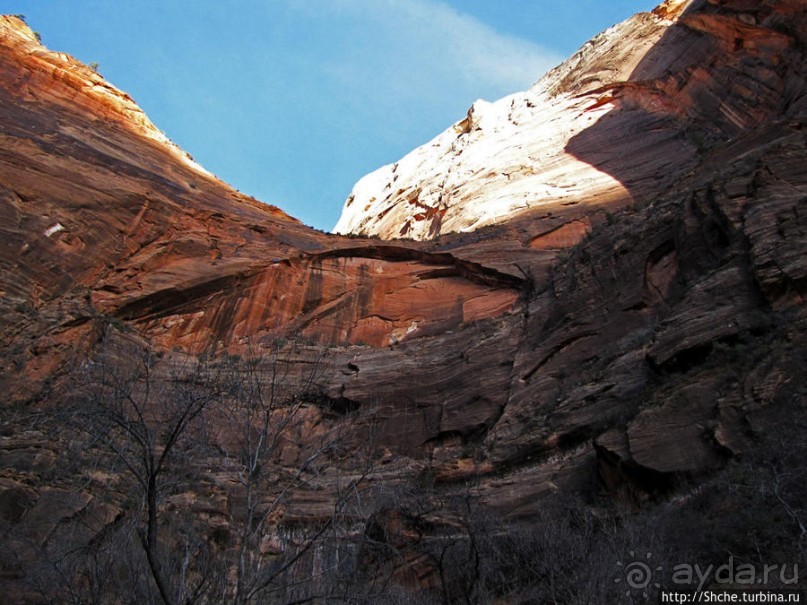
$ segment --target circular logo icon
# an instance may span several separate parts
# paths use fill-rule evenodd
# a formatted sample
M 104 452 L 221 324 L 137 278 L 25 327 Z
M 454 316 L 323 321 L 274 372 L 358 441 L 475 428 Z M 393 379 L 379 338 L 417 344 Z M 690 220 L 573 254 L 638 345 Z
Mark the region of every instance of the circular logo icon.
M 633 589 L 644 589 L 649 585 L 652 579 L 652 572 L 649 566 L 645 562 L 633 561 L 625 567 L 625 575 L 628 586 Z
M 638 560 L 634 551 L 630 551 L 630 555 L 633 560 L 626 564 L 621 561 L 617 561 L 617 565 L 620 569 L 620 575 L 615 579 L 615 583 L 620 583 L 624 581 L 628 588 L 625 594 L 629 597 L 633 591 L 640 592 L 645 599 L 648 598 L 647 588 L 652 584 L 656 588 L 660 587 L 659 582 L 652 582 L 653 578 L 653 570 L 649 564 L 652 554 L 647 552 L 644 560 Z M 654 571 L 662 571 L 663 567 L 657 566 Z

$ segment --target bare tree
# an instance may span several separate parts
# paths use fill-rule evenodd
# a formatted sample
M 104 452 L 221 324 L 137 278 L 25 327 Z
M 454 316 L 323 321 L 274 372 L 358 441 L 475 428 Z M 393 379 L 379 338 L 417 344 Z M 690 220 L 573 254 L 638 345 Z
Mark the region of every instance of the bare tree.
M 356 550 L 351 541 L 363 519 L 362 492 L 371 480 L 373 451 L 370 440 L 347 439 L 357 423 L 370 424 L 350 402 L 330 400 L 317 385 L 323 350 L 289 340 L 245 346 L 246 355 L 193 358 L 175 353 L 163 357 L 132 335 L 119 333 L 108 327 L 96 354 L 77 371 L 69 411 L 59 415 L 87 437 L 83 456 L 119 479 L 110 496 L 125 516 L 121 531 L 106 544 L 117 544 L 110 550 L 96 550 L 113 558 L 91 563 L 85 550 L 70 568 L 62 561 L 57 568 L 87 599 L 91 588 L 102 595 L 104 588 L 90 586 L 97 569 L 137 555 L 130 545 L 138 546 L 148 582 L 137 588 L 152 602 L 169 604 L 218 603 L 308 602 L 343 593 Z M 139 568 L 129 560 L 126 567 Z
M 100 447 L 112 456 L 110 463 L 119 465 L 124 474 L 131 479 L 135 497 L 128 511 L 146 560 L 150 576 L 162 601 L 167 604 L 196 602 L 205 590 L 210 576 L 200 573 L 189 576 L 189 559 L 193 555 L 197 569 L 200 558 L 201 540 L 190 541 L 188 532 L 183 532 L 183 543 L 171 543 L 178 534 L 161 522 L 162 507 L 168 495 L 177 489 L 177 467 L 192 463 L 194 452 L 202 452 L 199 439 L 205 432 L 204 413 L 218 395 L 219 386 L 208 364 L 201 360 L 187 358 L 169 368 L 149 347 L 133 338 L 117 335 L 108 326 L 97 352 L 77 373 L 69 415 L 72 424 L 91 437 L 90 446 Z M 173 554 L 177 549 L 184 551 L 179 563 Z
M 372 469 L 372 448 L 366 439 L 359 447 L 349 447 L 346 431 L 358 421 L 358 411 L 343 402 L 334 402 L 323 396 L 317 386 L 323 351 L 310 349 L 293 342 L 273 342 L 264 348 L 248 347 L 245 357 L 231 358 L 226 367 L 226 390 L 217 407 L 218 437 L 222 470 L 233 479 L 229 525 L 237 534 L 233 565 L 235 580 L 230 587 L 229 600 L 238 605 L 265 601 L 269 596 L 274 601 L 303 602 L 327 596 L 338 590 L 339 562 L 331 563 L 329 559 L 345 561 L 350 556 L 333 554 L 340 549 L 345 550 L 354 500 L 368 482 Z M 283 519 L 302 493 L 315 493 L 328 492 L 327 500 L 314 508 L 298 530 L 290 530 Z
M 314 362 L 314 371 L 301 381 L 291 381 L 293 345 L 284 350 L 277 342 L 264 357 L 256 355 L 253 347 L 246 358 L 233 358 L 227 366 L 226 395 L 220 402 L 218 413 L 224 422 L 221 443 L 224 469 L 235 478 L 235 504 L 230 511 L 230 525 L 238 531 L 235 559 L 235 582 L 231 589 L 232 602 L 237 605 L 252 602 L 261 594 L 272 590 L 307 550 L 300 549 L 281 565 L 266 554 L 281 545 L 266 543 L 279 540 L 276 526 L 295 488 L 299 487 L 308 474 L 315 472 L 315 464 L 325 451 L 322 445 L 298 441 L 309 415 L 304 396 L 313 384 L 318 363 Z

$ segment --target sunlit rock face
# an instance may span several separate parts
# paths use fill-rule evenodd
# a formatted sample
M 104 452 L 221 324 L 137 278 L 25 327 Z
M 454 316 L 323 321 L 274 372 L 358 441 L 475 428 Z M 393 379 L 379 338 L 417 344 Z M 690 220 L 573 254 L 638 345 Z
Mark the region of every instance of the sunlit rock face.
M 490 104 L 476 103 L 468 116 L 424 147 L 359 182 L 336 230 L 379 238 L 331 236 L 305 227 L 279 210 L 245 197 L 206 173 L 157 133 L 129 99 L 76 61 L 38 46 L 31 31 L 13 17 L 0 20 L 0 369 L 5 402 L 34 409 L 98 340 L 98 326 L 110 324 L 149 343 L 168 358 L 201 351 L 246 354 L 250 345 L 275 336 L 302 337 L 319 360 L 316 398 L 373 413 L 373 439 L 384 452 L 383 479 L 408 485 L 419 472 L 450 494 L 471 477 L 480 503 L 510 518 L 528 519 L 540 511 L 544 496 L 560 491 L 625 495 L 637 503 L 695 483 L 754 446 L 756 435 L 768 430 L 771 407 L 805 397 L 806 212 L 807 18 L 803 2 L 792 0 L 667 2 L 598 36 L 529 91 Z M 27 484 L 22 473 L 55 463 L 57 447 L 39 449 L 22 429 L 0 445 L 17 508 L 28 509 L 51 488 Z M 326 509 L 334 479 L 326 473 L 294 507 L 296 521 Z M 364 440 L 366 426 L 350 426 L 354 440 Z
M 795 3 L 764 3 L 758 7 L 734 2 L 666 2 L 651 12 L 639 14 L 595 37 L 564 63 L 547 74 L 529 90 L 490 103 L 479 99 L 469 110 L 467 116 L 396 163 L 382 167 L 357 182 L 333 231 L 390 238 L 432 239 L 440 234 L 468 231 L 546 209 L 547 204 L 582 205 L 608 209 L 655 195 L 696 165 L 699 150 L 715 138 L 726 138 L 775 116 L 786 93 L 780 73 L 782 51 L 792 47 L 793 37 L 786 31 L 788 18 L 802 9 Z
M 200 167 L 156 129 L 131 98 L 103 80 L 99 74 L 65 54 L 46 50 L 23 22 L 13 16 L 0 19 L 0 78 L 2 155 L 0 161 L 0 226 L 3 236 L 0 252 L 0 305 L 4 317 L 1 328 L 6 349 L 4 378 L 14 399 L 26 399 L 76 351 L 91 343 L 97 318 L 109 317 L 130 323 L 167 351 L 175 347 L 190 351 L 227 350 L 270 333 L 294 333 L 319 343 L 387 345 L 512 312 L 522 277 L 457 255 L 329 236 L 307 228 L 278 209 L 243 196 Z
M 525 92 L 491 104 L 479 101 L 462 121 L 396 164 L 362 179 L 338 229 L 388 237 L 437 238 L 433 243 L 330 236 L 305 227 L 279 210 L 245 197 L 203 170 L 156 130 L 131 99 L 69 56 L 44 49 L 21 21 L 8 16 L 1 21 L 0 197 L 3 381 L 11 401 L 27 401 L 93 342 L 100 318 L 123 323 L 164 351 L 235 351 L 263 337 L 292 334 L 334 348 L 321 387 L 332 396 L 380 406 L 391 441 L 409 454 L 451 461 L 458 443 L 485 442 L 489 468 L 508 465 L 525 451 L 549 452 L 585 443 L 566 435 L 595 436 L 623 417 L 625 438 L 645 445 L 619 450 L 633 462 L 662 472 L 713 465 L 708 447 L 696 455 L 653 462 L 654 447 L 689 448 L 691 433 L 656 429 L 678 421 L 663 389 L 657 393 L 659 411 L 642 415 L 639 397 L 656 373 L 691 366 L 718 344 L 766 333 L 779 311 L 801 317 L 805 284 L 801 123 L 805 115 L 804 10 L 798 2 L 670 2 L 607 30 Z M 693 386 L 692 416 L 714 414 L 715 401 Z M 399 419 L 412 406 L 418 410 L 401 433 Z M 591 441 L 581 455 L 595 454 Z
M 551 71 L 526 92 L 517 93 L 491 103 L 480 99 L 469 109 L 467 116 L 430 141 L 396 162 L 367 175 L 356 184 L 333 231 L 393 238 L 431 239 L 442 233 L 471 231 L 558 202 L 568 205 L 608 206 L 629 201 L 632 195 L 618 179 L 565 149 L 569 140 L 615 108 L 614 96 L 602 87 L 628 80 L 640 62 L 661 39 L 678 13 L 660 10 L 652 14 L 640 14 L 600 34 L 559 67 Z M 666 149 L 657 150 L 651 145 L 632 149 L 632 153 L 645 157 L 648 173 L 661 160 L 654 153 L 667 153 Z M 600 143 L 618 148 L 630 143 L 636 133 L 622 132 L 620 137 Z M 686 150 L 681 149 L 677 157 L 666 160 L 687 164 Z

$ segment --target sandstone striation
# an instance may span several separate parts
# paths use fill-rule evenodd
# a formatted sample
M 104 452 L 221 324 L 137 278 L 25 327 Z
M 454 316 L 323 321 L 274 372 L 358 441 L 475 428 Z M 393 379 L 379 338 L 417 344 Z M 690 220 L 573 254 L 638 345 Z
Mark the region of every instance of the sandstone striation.
M 46 51 L 18 18 L 2 18 L 2 155 L 0 159 L 3 247 L 0 258 L 4 340 L 8 351 L 4 376 L 13 399 L 30 397 L 42 381 L 64 364 L 71 346 L 90 336 L 92 320 L 102 315 L 121 319 L 140 327 L 167 349 L 177 346 L 196 351 L 236 346 L 239 340 L 277 330 L 293 330 L 320 342 L 387 344 L 510 311 L 517 297 L 518 277 L 448 253 L 430 253 L 403 246 L 357 245 L 356 240 L 331 238 L 305 227 L 281 211 L 241 195 L 199 167 L 160 133 L 126 95 L 102 80 L 98 74 L 64 54 Z
M 616 92 L 664 36 L 677 15 L 668 10 L 639 14 L 592 39 L 567 61 L 551 71 L 526 92 L 514 94 L 492 103 L 478 99 L 466 116 L 437 137 L 395 163 L 371 173 L 359 181 L 346 202 L 335 232 L 430 240 L 442 233 L 465 232 L 554 205 L 614 208 L 631 202 L 642 182 L 652 184 L 653 191 L 671 181 L 694 161 L 692 148 L 666 130 L 643 132 L 638 124 L 612 138 L 595 141 L 577 153 L 566 148 L 571 139 L 611 112 L 618 102 Z M 580 156 L 606 155 L 630 143 L 631 155 L 644 158 L 634 174 L 617 176 Z
M 116 477 L 94 474 L 81 488 L 49 481 L 69 443 L 51 442 L 26 415 L 59 403 L 59 389 L 108 331 L 158 350 L 169 369 L 200 353 L 246 354 L 268 340 L 291 336 L 307 343 L 283 361 L 291 379 L 305 385 L 306 417 L 291 442 L 304 443 L 331 431 L 346 431 L 349 454 L 338 454 L 290 500 L 261 547 L 267 557 L 282 552 L 301 523 L 325 516 L 360 446 L 373 443 L 379 457 L 370 501 L 379 503 L 365 529 L 410 544 L 421 527 L 389 503 L 388 486 L 428 485 L 434 498 L 465 498 L 471 480 L 477 502 L 507 519 L 533 522 L 552 493 L 583 493 L 589 498 L 625 499 L 636 507 L 671 496 L 688 499 L 692 490 L 782 427 L 775 410 L 791 404 L 798 427 L 806 398 L 805 351 L 807 148 L 807 10 L 797 0 L 669 0 L 651 13 L 640 14 L 600 35 L 530 89 L 492 104 L 477 102 L 464 120 L 405 158 L 362 179 L 348 200 L 337 230 L 352 237 L 315 232 L 276 209 L 246 198 L 197 166 L 152 126 L 129 98 L 73 59 L 42 48 L 24 24 L 11 16 L 0 20 L 0 339 L 2 384 L 9 413 L 0 443 L 0 517 L 36 544 L 61 521 L 84 520 L 81 532 L 99 536 L 118 519 L 124 504 L 94 499 Z M 243 494 L 211 469 L 192 492 L 172 495 L 171 506 L 203 511 L 208 524 L 225 534 Z M 434 581 L 434 569 L 407 550 L 402 575 L 424 585 Z M 436 533 L 458 531 L 459 521 L 446 515 L 426 524 Z M 372 416 L 353 423 L 348 412 L 358 409 Z M 284 465 L 300 464 L 292 447 Z M 316 380 L 303 380 L 311 366 L 318 369 Z

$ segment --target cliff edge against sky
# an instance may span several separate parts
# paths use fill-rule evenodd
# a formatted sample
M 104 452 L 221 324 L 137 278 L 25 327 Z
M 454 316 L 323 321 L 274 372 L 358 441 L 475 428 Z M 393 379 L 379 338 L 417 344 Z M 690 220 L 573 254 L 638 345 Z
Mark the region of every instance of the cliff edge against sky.
M 51 439 L 30 418 L 60 405 L 73 377 L 111 334 L 154 351 L 169 369 L 198 354 L 244 356 L 285 338 L 305 343 L 284 361 L 298 378 L 315 363 L 317 376 L 298 391 L 308 410 L 301 440 L 338 428 L 352 434 L 346 443 L 376 443 L 379 460 L 367 497 L 379 509 L 356 523 L 387 518 L 389 544 L 411 544 L 417 532 L 396 517 L 382 486 L 428 486 L 423 502 L 471 501 L 498 518 L 529 524 L 541 516 L 545 500 L 558 493 L 643 504 L 688 498 L 735 461 L 748 459 L 782 423 L 777 411 L 788 410 L 794 427 L 803 422 L 805 351 L 807 148 L 807 10 L 797 0 L 667 2 L 598 36 L 529 90 L 493 103 L 476 102 L 465 118 L 405 158 L 362 179 L 345 205 L 337 236 L 310 230 L 278 209 L 245 197 L 200 168 L 153 127 L 131 99 L 69 56 L 42 48 L 25 24 L 12 16 L 0 19 L 0 379 L 8 412 L 0 449 L 5 470 L 0 485 L 0 513 L 17 543 L 50 549 L 50 538 L 97 505 L 104 518 L 86 538 L 91 543 L 131 511 L 97 490 L 98 475 L 72 484 L 60 474 L 64 432 Z M 347 463 L 331 451 L 332 462 L 285 502 L 289 526 L 277 521 L 264 557 L 279 556 L 292 529 L 328 510 Z M 234 543 L 232 509 L 240 502 L 211 457 L 211 469 L 170 506 L 199 510 Z M 430 586 L 437 569 L 406 551 L 399 564 L 416 570 L 402 584 Z M 26 582 L 26 572 L 10 556 L 2 563 L 17 588 Z M 446 512 L 435 533 L 462 525 Z M 372 420 L 350 421 L 356 410 L 372 413 Z

